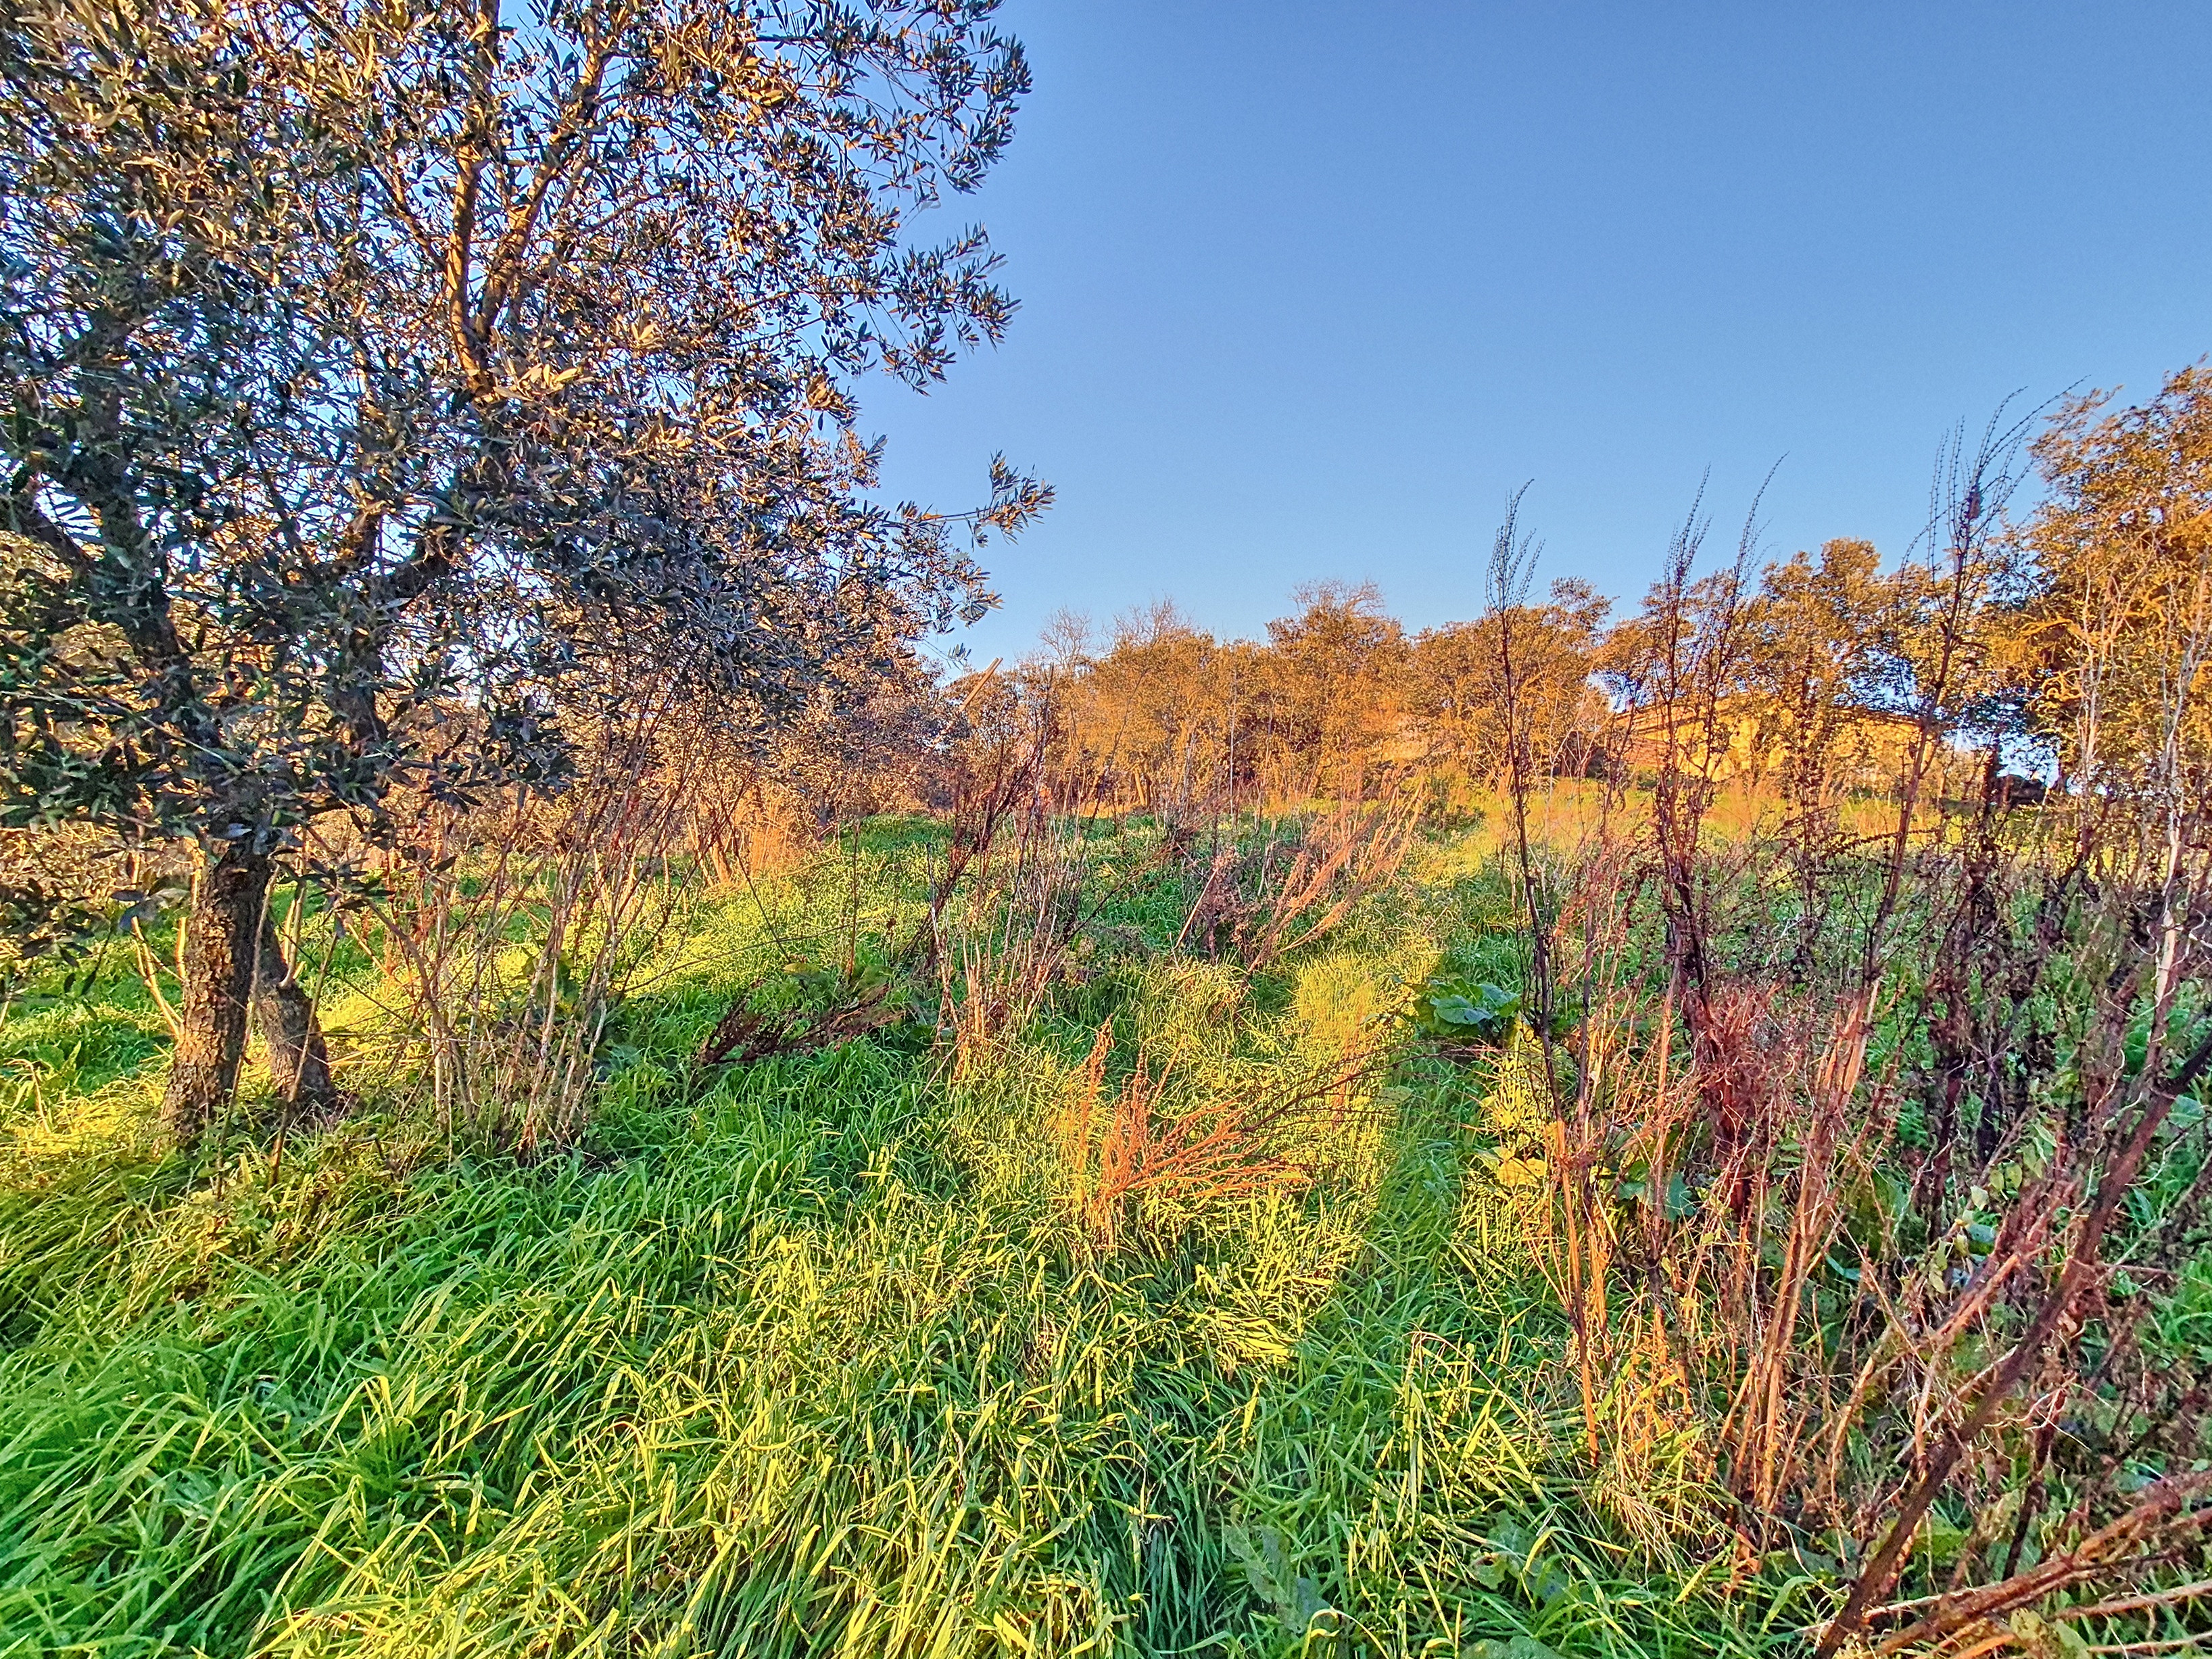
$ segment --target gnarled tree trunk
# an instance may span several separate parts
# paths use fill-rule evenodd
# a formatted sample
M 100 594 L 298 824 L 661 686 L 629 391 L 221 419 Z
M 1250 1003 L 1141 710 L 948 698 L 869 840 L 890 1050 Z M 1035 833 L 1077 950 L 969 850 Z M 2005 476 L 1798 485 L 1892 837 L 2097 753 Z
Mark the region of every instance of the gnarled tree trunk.
M 270 1073 L 278 1095 L 293 1107 L 330 1109 L 336 1101 L 324 1039 L 310 1000 L 286 962 L 270 909 L 272 860 L 242 840 L 228 843 L 208 861 L 185 924 L 180 1024 L 162 1109 L 163 1123 L 179 1143 L 196 1143 L 234 1092 L 251 1013 L 267 1045 Z
M 270 859 L 242 838 L 225 843 L 205 865 L 185 922 L 179 1025 L 161 1111 L 164 1125 L 180 1143 L 195 1143 L 232 1096 L 245 1042 L 271 872 Z
M 268 1064 L 276 1094 L 290 1107 L 327 1112 L 336 1108 L 337 1096 L 331 1075 L 326 1047 L 312 1001 L 283 951 L 272 916 L 264 906 L 254 1000 L 254 1018 L 267 1049 Z

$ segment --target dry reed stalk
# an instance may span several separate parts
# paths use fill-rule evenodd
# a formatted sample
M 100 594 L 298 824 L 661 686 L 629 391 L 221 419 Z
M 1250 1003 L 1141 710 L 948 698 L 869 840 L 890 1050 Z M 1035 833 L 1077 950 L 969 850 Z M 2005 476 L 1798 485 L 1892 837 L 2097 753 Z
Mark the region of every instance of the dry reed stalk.
M 1304 834 L 1279 887 L 1269 895 L 1263 914 L 1243 954 L 1256 969 L 1315 940 L 1340 925 L 1355 903 L 1395 879 L 1409 852 L 1419 817 L 1419 799 L 1403 787 L 1392 787 L 1374 801 L 1346 800 Z
M 981 849 L 963 908 L 970 921 L 939 957 L 941 999 L 953 1036 L 953 1074 L 969 1076 L 1041 1007 L 1052 985 L 1066 972 L 1071 945 L 1087 914 L 1083 895 L 1090 866 L 1081 828 L 1054 815 L 1045 793 L 1035 789 L 1002 823 L 996 847 Z
M 1571 1322 L 1572 1355 L 1583 1407 L 1586 1454 L 1593 1472 L 1601 1465 L 1601 1416 L 1616 1360 L 1607 1286 L 1619 1240 L 1616 1207 L 1603 1190 L 1605 1141 L 1593 1125 L 1555 1118 L 1545 1127 L 1544 1146 L 1559 1229 L 1552 1248 L 1538 1256 Z
M 801 802 L 765 776 L 757 766 L 726 769 L 720 776 L 704 781 L 684 818 L 684 842 L 690 862 L 709 876 L 713 890 L 732 893 L 764 875 L 786 873 L 798 868 L 813 849 L 816 839 Z
M 964 883 L 988 884 L 995 855 L 1008 843 L 1006 830 L 1018 820 L 1022 827 L 1019 846 L 1031 848 L 1039 826 L 1050 826 L 1054 817 L 1046 779 L 1057 720 L 1049 695 L 1028 702 L 1010 702 L 1006 716 L 990 731 L 975 734 L 957 750 L 947 771 L 951 793 L 944 863 L 932 878 L 925 914 L 916 931 L 896 954 L 948 979 L 945 970 L 949 911 Z M 969 693 L 971 702 L 991 679 L 988 674 Z
M 1712 1030 L 1747 1128 L 1724 1165 L 1711 1166 L 1686 1216 L 1674 1218 L 1668 1200 L 1698 1121 L 1711 1120 L 1697 1093 L 1701 1079 L 1672 1076 L 1665 1028 L 1640 1068 L 1619 1051 L 1619 1039 L 1586 1043 L 1584 1067 L 1613 1076 L 1605 1113 L 1592 1113 L 1583 1145 L 1619 1145 L 1621 1163 L 1640 1166 L 1645 1206 L 1641 1225 L 1625 1235 L 1598 1199 L 1587 1153 L 1565 1173 L 1560 1187 L 1583 1207 L 1569 1241 L 1601 1239 L 1612 1255 L 1632 1240 L 1636 1255 L 1622 1328 L 1658 1328 L 1666 1342 L 1616 1354 L 1593 1331 L 1608 1307 L 1604 1291 L 1570 1280 L 1565 1288 L 1584 1299 L 1576 1319 L 1579 1349 L 1611 1369 L 1662 1363 L 1707 1410 L 1707 1474 L 1723 1483 L 1755 1551 L 1787 1494 L 1802 1491 L 1831 1394 L 1819 1331 L 1812 1328 L 1814 1273 L 1832 1254 L 1842 1226 L 1840 1193 L 1866 1164 L 1869 1127 L 1849 1115 L 1862 1042 L 1856 1015 L 1847 1015 L 1821 1039 L 1817 1021 L 1802 1010 L 1780 1008 L 1771 990 L 1724 983 L 1715 988 Z M 1605 1029 L 1631 1030 L 1615 1013 Z M 1600 1392 L 1585 1380 L 1586 1401 Z
M 408 873 L 397 902 L 362 901 L 383 930 L 383 948 L 399 994 L 404 1060 L 418 1061 L 434 1111 L 449 1139 L 462 1133 L 527 1158 L 570 1145 L 584 1127 L 598 1079 L 596 1060 L 613 1012 L 681 902 L 676 853 L 684 846 L 690 778 L 657 766 L 653 742 L 668 708 L 645 704 L 605 730 L 584 775 L 550 799 L 516 790 L 489 807 L 429 810 L 393 861 Z
M 1095 1249 L 1113 1251 L 1137 1228 L 1146 1200 L 1208 1205 L 1300 1183 L 1308 1177 L 1293 1153 L 1293 1140 L 1343 1128 L 1357 1109 L 1356 1095 L 1389 1066 L 1390 1055 L 1381 1048 L 1344 1055 L 1338 1063 L 1248 1097 L 1210 1098 L 1179 1111 L 1170 1105 L 1171 1072 L 1152 1069 L 1143 1054 L 1118 1088 L 1108 1089 L 1105 1073 L 1112 1049 L 1111 1023 L 1100 1026 L 1093 1044 L 1065 1092 L 1053 1128 L 1073 1210 Z
M 1863 1623 L 1869 1606 L 1893 1582 L 1900 1559 L 1936 1495 L 2028 1371 L 2045 1357 L 2046 1346 L 2098 1279 L 2109 1271 L 2101 1254 L 2106 1236 L 2172 1106 L 2212 1066 L 2212 1035 L 2209 1035 L 2173 1073 L 2148 1090 L 2131 1122 L 2112 1125 L 2126 1133 L 2101 1170 L 2093 1207 L 2075 1223 L 2065 1243 L 2063 1266 L 2028 1326 L 2000 1361 L 1978 1380 L 1970 1404 L 1929 1455 L 1923 1470 L 1899 1503 L 1882 1543 L 1859 1576 L 1843 1609 L 1824 1634 L 1817 1652 L 1831 1654 Z
M 161 965 L 156 960 L 141 924 L 135 917 L 129 927 L 134 949 L 134 959 L 141 980 L 173 1042 L 181 1036 L 183 1030 L 182 1018 L 164 993 L 161 984 Z M 177 930 L 173 970 L 179 985 L 184 980 L 185 929 L 180 926 Z M 195 883 L 199 879 L 197 872 L 192 878 Z
M 1907 1627 L 1883 1638 L 1875 1648 L 1878 1654 L 1897 1653 L 1927 1644 L 1990 1640 L 1992 1621 L 2085 1583 L 2123 1577 L 2197 1557 L 2212 1517 L 2212 1473 L 2203 1473 L 2158 1480 L 2119 1516 L 2091 1534 L 2073 1549 L 1998 1583 L 1961 1595 L 1939 1595 L 1869 1613 L 1868 1619 L 1927 1607 L 1929 1610 Z M 2043 1616 L 2049 1622 L 2078 1622 L 2094 1617 L 2113 1617 L 2212 1595 L 2212 1581 L 2054 1610 Z
M 1206 850 L 1194 833 L 1174 853 L 1193 872 L 1203 869 L 1175 944 L 1178 951 L 1194 944 L 1212 951 L 1230 948 L 1254 971 L 1264 970 L 1283 957 L 1324 937 L 1341 925 L 1357 904 L 1395 882 L 1410 854 L 1420 820 L 1420 795 L 1399 778 L 1375 799 L 1349 798 L 1309 820 L 1291 842 L 1272 833 L 1257 848 L 1239 848 L 1233 819 L 1224 827 L 1218 818 Z

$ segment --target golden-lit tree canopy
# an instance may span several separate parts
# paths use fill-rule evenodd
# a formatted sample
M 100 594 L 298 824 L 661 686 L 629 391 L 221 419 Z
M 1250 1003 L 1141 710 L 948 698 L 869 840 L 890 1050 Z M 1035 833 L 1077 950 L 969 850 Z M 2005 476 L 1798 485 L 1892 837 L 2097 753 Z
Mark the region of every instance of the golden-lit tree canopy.
M 2034 564 L 2034 590 L 2019 612 L 2010 659 L 2039 732 L 2055 745 L 2068 775 L 2090 787 L 2136 787 L 2165 772 L 2200 793 L 2212 783 L 2212 680 L 2207 680 L 2207 652 L 2212 652 L 2212 373 L 2199 365 L 2177 374 L 2144 405 L 2112 410 L 2101 393 L 2069 403 L 2035 448 L 2052 494 L 2024 535 Z

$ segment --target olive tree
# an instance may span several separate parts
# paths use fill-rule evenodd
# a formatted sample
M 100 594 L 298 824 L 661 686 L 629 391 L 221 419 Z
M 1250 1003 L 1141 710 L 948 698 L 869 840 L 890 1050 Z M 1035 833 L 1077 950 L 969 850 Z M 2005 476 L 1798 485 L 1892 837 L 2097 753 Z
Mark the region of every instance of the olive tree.
M 186 837 L 198 850 L 166 1119 L 189 1139 L 233 1090 L 250 1015 L 261 1024 L 280 1090 L 296 1100 L 330 1095 L 320 1034 L 270 921 L 271 882 L 319 814 L 348 813 L 374 838 L 399 791 L 449 796 L 517 781 L 556 787 L 580 700 L 642 674 L 726 700 L 764 729 L 842 666 L 977 616 L 990 601 L 972 546 L 1041 508 L 1047 492 L 994 461 L 988 506 L 949 516 L 880 501 L 878 447 L 857 434 L 856 378 L 880 368 L 925 386 L 964 348 L 998 338 L 1011 311 L 981 232 L 918 243 L 915 212 L 976 183 L 1006 143 L 1027 75 L 1019 47 L 991 29 L 994 0 L 15 0 L 0 25 L 0 357 L 9 476 L 0 520 L 0 812 L 15 827 L 93 819 L 137 842 Z

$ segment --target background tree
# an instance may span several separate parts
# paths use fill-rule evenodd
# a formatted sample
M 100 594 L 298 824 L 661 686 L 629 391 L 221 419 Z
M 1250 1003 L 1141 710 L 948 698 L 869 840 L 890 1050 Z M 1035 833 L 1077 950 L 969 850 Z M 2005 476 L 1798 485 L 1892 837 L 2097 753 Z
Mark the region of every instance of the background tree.
M 1787 817 L 1783 833 L 1798 888 L 1796 968 L 1808 971 L 1822 928 L 1823 873 L 1838 850 L 1841 797 L 1847 782 L 1864 776 L 1863 738 L 1870 722 L 1881 717 L 1888 659 L 1898 633 L 1899 581 L 1885 575 L 1872 543 L 1839 538 L 1824 544 L 1817 557 L 1802 551 L 1762 572 L 1759 589 L 1745 607 L 1742 678 L 1753 744 L 1759 751 L 1776 750 L 1778 780 Z
M 9 404 L 5 586 L 0 592 L 0 809 L 13 825 L 94 819 L 137 842 L 188 836 L 201 849 L 166 1118 L 189 1139 L 230 1092 L 257 995 L 281 1090 L 295 1098 L 330 1093 L 319 1036 L 269 923 L 271 880 L 317 816 L 341 811 L 373 839 L 399 785 L 441 797 L 561 775 L 566 720 L 640 672 L 729 698 L 741 737 L 764 737 L 836 662 L 888 655 L 916 634 L 976 615 L 990 599 L 951 519 L 873 501 L 878 448 L 857 438 L 852 380 L 878 366 L 926 386 L 961 348 L 998 337 L 1010 312 L 981 232 L 915 246 L 907 221 L 945 190 L 972 187 L 1006 143 L 1027 70 L 981 3 L 847 6 L 602 0 L 313 6 L 289 0 L 29 0 L 0 30 L 0 367 Z M 1013 528 L 1045 494 L 994 464 L 992 504 L 963 523 Z
M 2212 373 L 2200 365 L 2174 374 L 2148 404 L 2109 413 L 2103 393 L 2064 406 L 2034 449 L 2052 493 L 2025 536 L 2035 568 L 2034 596 L 2019 608 L 2008 658 L 2016 678 L 2035 688 L 2029 715 L 2069 779 L 2087 787 L 2139 789 L 2161 779 L 2203 795 L 2212 787 L 2212 718 L 2204 687 L 2208 647 L 2212 647 Z
M 1299 614 L 1270 622 L 1266 728 L 1277 794 L 1287 799 L 1327 793 L 1357 795 L 1378 742 L 1390 735 L 1401 717 L 1406 647 L 1401 626 L 1384 611 L 1382 593 L 1373 584 L 1326 581 L 1300 586 L 1291 595 Z
M 1194 626 L 1170 603 L 1133 611 L 1115 621 L 1109 649 L 1085 664 L 1067 684 L 1068 735 L 1085 752 L 1085 769 L 1116 799 L 1127 799 L 1148 812 L 1181 821 L 1203 804 L 1218 806 L 1231 799 L 1251 759 L 1249 725 L 1257 690 L 1253 682 L 1251 647 L 1234 642 L 1225 645 Z
M 1455 762 L 1475 781 L 1495 781 L 1505 763 L 1506 750 L 1502 680 L 1504 663 L 1511 661 L 1531 763 L 1540 774 L 1578 774 L 1596 758 L 1588 736 L 1599 724 L 1604 700 L 1591 684 L 1610 603 L 1583 581 L 1564 578 L 1553 583 L 1547 604 L 1515 605 L 1474 622 L 1445 624 L 1423 632 L 1413 642 L 1409 667 L 1412 706 L 1427 726 L 1431 751 Z M 1510 635 L 1510 653 L 1500 648 Z

